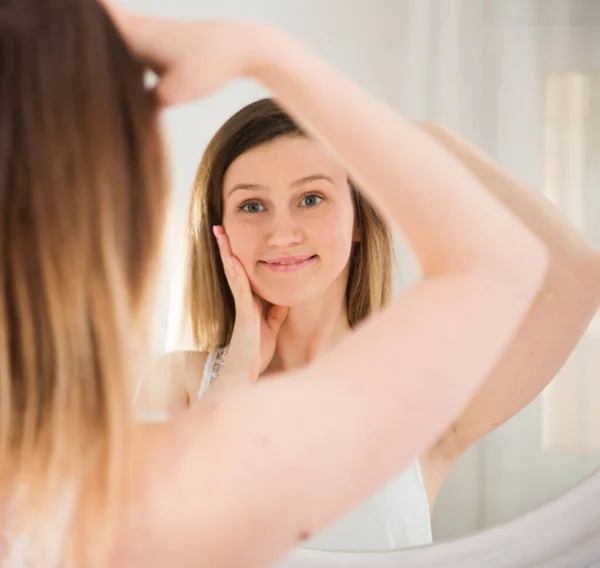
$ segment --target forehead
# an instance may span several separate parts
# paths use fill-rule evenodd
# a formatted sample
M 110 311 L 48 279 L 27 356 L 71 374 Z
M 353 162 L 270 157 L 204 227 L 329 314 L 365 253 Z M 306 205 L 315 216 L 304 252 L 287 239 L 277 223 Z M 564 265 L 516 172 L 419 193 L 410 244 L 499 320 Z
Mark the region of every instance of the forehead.
M 225 174 L 224 185 L 224 190 L 238 183 L 250 183 L 267 186 L 290 183 L 296 180 L 316 173 L 327 175 L 336 181 L 343 182 L 346 178 L 346 171 L 333 156 L 325 146 L 318 142 L 302 136 L 282 137 L 252 149 L 238 157 L 230 166 Z

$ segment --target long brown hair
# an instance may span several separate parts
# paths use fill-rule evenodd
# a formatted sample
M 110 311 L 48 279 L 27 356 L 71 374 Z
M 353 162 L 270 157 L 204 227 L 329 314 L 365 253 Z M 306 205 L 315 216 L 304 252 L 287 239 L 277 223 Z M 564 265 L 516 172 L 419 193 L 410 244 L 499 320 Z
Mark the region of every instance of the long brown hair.
M 33 547 L 43 547 L 32 521 L 46 515 L 47 529 L 58 521 L 53 518 L 65 487 L 84 483 L 93 476 L 101 502 L 113 495 L 120 481 L 131 423 L 132 336 L 143 331 L 142 319 L 153 267 L 157 259 L 167 198 L 157 107 L 153 94 L 144 87 L 144 68 L 128 50 L 107 14 L 95 0 L 9 0 L 0 6 L 0 512 L 20 495 L 17 505 L 25 520 L 16 530 L 31 533 Z
M 226 121 L 211 140 L 198 167 L 191 200 L 188 224 L 188 253 L 186 289 L 185 294 L 186 316 L 196 347 L 206 350 L 224 346 L 229 342 L 235 321 L 235 309 L 232 295 L 227 283 L 211 227 L 222 223 L 223 210 L 222 187 L 226 172 L 235 159 L 253 148 L 285 136 L 306 136 L 301 128 L 271 99 L 266 98 L 249 104 Z M 382 308 L 390 300 L 393 250 L 390 230 L 382 218 L 351 182 L 356 224 L 361 240 L 354 245 L 349 263 L 349 273 L 346 295 L 347 312 L 350 326 L 354 326 L 366 317 Z

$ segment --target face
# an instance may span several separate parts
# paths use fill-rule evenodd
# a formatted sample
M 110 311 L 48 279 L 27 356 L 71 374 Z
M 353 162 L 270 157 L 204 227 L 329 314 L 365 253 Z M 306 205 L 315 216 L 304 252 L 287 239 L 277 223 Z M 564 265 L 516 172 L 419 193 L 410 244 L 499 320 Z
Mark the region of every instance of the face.
M 345 170 L 321 144 L 304 136 L 280 138 L 251 150 L 237 158 L 230 166 L 225 176 L 223 187 L 224 212 L 223 225 L 230 239 L 233 252 L 241 261 L 249 277 L 254 292 L 269 303 L 291 307 L 301 305 L 323 294 L 342 279 L 346 278 L 346 270 L 354 238 L 354 213 L 350 188 Z

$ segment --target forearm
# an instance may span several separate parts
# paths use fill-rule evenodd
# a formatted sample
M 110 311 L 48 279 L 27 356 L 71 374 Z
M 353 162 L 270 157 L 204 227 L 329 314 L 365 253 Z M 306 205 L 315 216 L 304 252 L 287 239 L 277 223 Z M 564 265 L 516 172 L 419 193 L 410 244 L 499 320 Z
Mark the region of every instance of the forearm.
M 476 146 L 460 136 L 437 124 L 420 122 L 417 126 L 429 135 L 464 166 L 481 184 L 490 194 L 544 242 L 550 254 L 550 268 L 548 276 L 550 282 L 556 270 L 566 275 L 568 271 L 576 278 L 580 278 L 581 271 L 596 273 L 600 271 L 600 258 L 596 249 L 573 227 L 564 219 L 556 207 L 542 195 L 532 190 L 514 176 L 503 170 L 501 166 Z
M 439 125 L 420 123 L 420 127 L 467 167 L 495 199 L 508 209 L 545 244 L 549 254 L 549 269 L 533 303 L 514 337 L 485 383 L 453 425 L 434 448 L 432 453 L 437 464 L 444 463 L 449 466 L 472 444 L 507 420 L 538 396 L 559 371 L 581 338 L 597 310 L 600 302 L 600 255 L 579 233 L 564 220 L 553 204 L 505 172 L 488 156 L 473 145 Z
M 401 228 L 421 264 L 425 276 L 467 266 L 506 250 L 520 249 L 528 239 L 518 223 L 481 190 L 476 180 L 455 160 L 415 126 L 399 116 L 385 104 L 364 91 L 338 71 L 288 37 L 272 29 L 261 34 L 264 47 L 260 50 L 250 74 L 265 85 L 281 103 L 311 135 L 325 142 L 346 166 L 351 176 L 391 222 Z

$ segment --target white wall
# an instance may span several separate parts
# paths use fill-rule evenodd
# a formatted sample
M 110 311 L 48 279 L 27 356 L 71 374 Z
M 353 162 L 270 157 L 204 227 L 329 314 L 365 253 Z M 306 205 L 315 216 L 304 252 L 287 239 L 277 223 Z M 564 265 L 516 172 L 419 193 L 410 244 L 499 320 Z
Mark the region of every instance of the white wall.
M 542 186 L 543 78 L 546 69 L 600 67 L 600 51 L 593 23 L 600 25 L 597 2 L 513 0 L 334 0 L 222 0 L 218 3 L 199 0 L 129 0 L 122 4 L 157 14 L 182 17 L 229 16 L 267 21 L 286 28 L 351 75 L 358 82 L 413 118 L 440 122 L 467 136 L 536 189 Z M 541 403 L 539 399 L 513 420 L 469 451 L 455 468 L 440 496 L 434 519 L 435 540 L 448 538 L 515 517 L 566 490 L 600 463 L 599 455 L 562 452 L 541 452 Z M 195 169 L 207 142 L 222 122 L 242 106 L 266 93 L 252 82 L 237 82 L 208 99 L 168 113 L 165 124 L 173 161 L 175 230 L 182 225 Z M 157 346 L 165 347 L 168 315 L 168 295 L 178 294 L 171 278 L 165 278 L 161 290 Z M 401 266 L 396 275 L 395 290 L 400 291 L 415 278 L 415 266 L 398 236 L 397 241 Z M 166 249 L 166 275 L 175 274 L 178 262 L 175 232 Z

